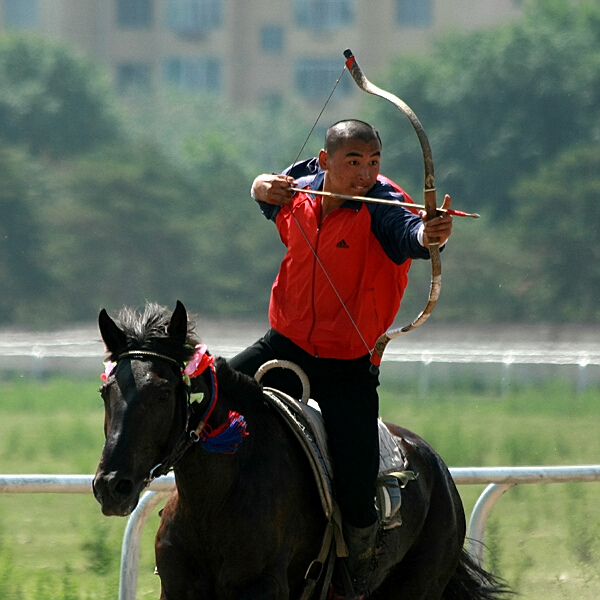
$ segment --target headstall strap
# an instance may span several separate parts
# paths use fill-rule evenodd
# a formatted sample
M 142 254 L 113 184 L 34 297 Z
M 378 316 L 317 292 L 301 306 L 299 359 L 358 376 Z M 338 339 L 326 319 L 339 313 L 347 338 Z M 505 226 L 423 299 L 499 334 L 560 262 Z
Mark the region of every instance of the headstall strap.
M 182 371 L 185 364 L 169 356 L 161 354 L 156 352 L 144 350 L 131 350 L 121 354 L 117 357 L 117 361 L 108 360 L 104 362 L 105 370 L 100 377 L 103 381 L 107 381 L 110 376 L 116 367 L 118 361 L 124 358 L 139 358 L 143 360 L 143 357 L 153 357 L 168 361 L 178 366 Z
M 182 367 L 184 364 L 169 356 L 158 353 L 152 351 L 142 350 L 131 350 L 126 352 L 119 355 L 117 360 L 121 360 L 123 358 L 134 358 L 139 356 L 142 357 L 146 356 L 158 358 L 165 360 L 177 365 L 177 366 Z
M 186 426 L 179 440 L 172 451 L 166 458 L 151 469 L 145 484 L 149 483 L 154 479 L 169 472 L 191 445 L 198 442 L 206 451 L 224 454 L 234 454 L 237 450 L 244 437 L 248 435 L 245 419 L 242 415 L 234 411 L 230 411 L 226 420 L 221 426 L 213 429 L 207 423 L 216 405 L 218 397 L 218 387 L 216 369 L 214 362 L 214 357 L 209 354 L 206 345 L 197 343 L 193 357 L 187 363 L 183 363 L 169 356 L 146 350 L 130 350 L 119 355 L 116 362 L 108 361 L 105 365 L 105 372 L 100 376 L 105 382 L 110 375 L 119 360 L 125 358 L 138 358 L 151 357 L 165 360 L 174 364 L 180 368 L 186 393 L 186 400 L 188 416 Z M 210 373 L 211 387 L 208 405 L 197 426 L 193 431 L 189 431 L 190 419 L 197 402 L 190 404 L 190 378 L 200 377 L 208 368 Z

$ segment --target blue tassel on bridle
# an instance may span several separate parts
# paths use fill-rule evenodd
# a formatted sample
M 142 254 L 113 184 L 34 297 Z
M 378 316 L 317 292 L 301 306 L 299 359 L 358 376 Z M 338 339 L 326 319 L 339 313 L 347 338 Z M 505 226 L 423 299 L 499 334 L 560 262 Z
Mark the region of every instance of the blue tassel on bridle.
M 211 389 L 211 397 L 207 408 L 198 428 L 189 435 L 195 438 L 206 451 L 217 453 L 232 454 L 236 452 L 244 437 L 248 436 L 246 420 L 242 415 L 234 411 L 229 411 L 228 418 L 226 422 L 214 430 L 207 422 L 216 404 L 218 397 L 218 387 L 213 357 L 208 354 L 205 345 L 198 345 L 194 356 L 184 370 L 184 376 L 195 377 L 199 376 L 208 368 L 210 369 Z

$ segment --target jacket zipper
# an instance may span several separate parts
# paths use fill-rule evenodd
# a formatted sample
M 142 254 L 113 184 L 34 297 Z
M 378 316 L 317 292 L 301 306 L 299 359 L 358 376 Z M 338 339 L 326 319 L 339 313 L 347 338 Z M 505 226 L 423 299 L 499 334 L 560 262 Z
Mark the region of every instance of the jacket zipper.
M 312 322 L 308 332 L 307 341 L 315 348 L 314 355 L 318 359 L 318 352 L 312 342 L 312 337 L 316 324 L 316 309 L 315 294 L 316 272 L 318 265 L 316 256 L 313 256 L 313 263 L 311 287 L 311 302 Z M 318 256 L 318 249 L 321 229 L 320 225 L 317 229 L 317 234 L 314 249 L 316 255 Z

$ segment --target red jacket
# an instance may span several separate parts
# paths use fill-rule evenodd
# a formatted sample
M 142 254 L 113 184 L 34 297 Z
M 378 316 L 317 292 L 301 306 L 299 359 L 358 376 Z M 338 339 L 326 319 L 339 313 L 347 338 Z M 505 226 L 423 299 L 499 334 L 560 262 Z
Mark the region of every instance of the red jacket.
M 380 228 L 372 226 L 378 206 L 355 202 L 348 202 L 325 217 L 320 228 L 321 203 L 307 193 L 297 193 L 290 205 L 280 208 L 274 217 L 281 239 L 288 249 L 272 288 L 269 315 L 271 327 L 311 354 L 323 358 L 355 359 L 371 351 L 378 337 L 392 325 L 408 280 L 407 274 L 412 260 L 403 257 L 395 262 L 386 253 L 374 231 L 380 232 Z M 393 218 L 394 236 L 411 238 L 410 243 L 414 245 L 415 232 L 420 220 L 398 207 L 391 208 L 402 213 L 389 213 L 389 207 L 383 207 L 378 211 L 401 216 Z M 414 252 L 415 257 L 427 257 L 427 252 L 423 249 Z M 305 238 L 304 233 L 317 255 L 318 262 Z M 348 312 L 344 308 L 335 291 L 337 290 Z M 386 239 L 393 234 L 384 231 Z

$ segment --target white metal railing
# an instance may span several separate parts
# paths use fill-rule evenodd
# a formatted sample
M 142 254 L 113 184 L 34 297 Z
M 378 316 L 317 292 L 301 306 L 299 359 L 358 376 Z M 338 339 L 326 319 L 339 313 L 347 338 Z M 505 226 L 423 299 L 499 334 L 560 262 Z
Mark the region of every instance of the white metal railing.
M 467 537 L 467 550 L 479 564 L 483 565 L 484 540 L 486 521 L 494 505 L 505 492 L 518 484 L 584 482 L 600 482 L 600 465 L 575 466 L 485 467 L 450 468 L 450 472 L 457 485 L 488 484 L 485 490 L 479 497 L 470 516 Z M 137 507 L 130 517 L 125 531 L 122 545 L 119 596 L 119 600 L 135 600 L 136 596 L 140 542 L 143 529 L 148 518 L 157 505 L 169 496 L 174 486 L 174 478 L 172 474 L 154 480 L 147 491 L 143 495 Z M 93 475 L 0 475 L 0 493 L 91 493 Z
M 600 365 L 600 327 L 571 325 L 567 327 L 543 325 L 529 326 L 508 325 L 502 326 L 447 326 L 437 323 L 411 334 L 410 345 L 393 344 L 386 348 L 385 360 L 390 362 L 443 363 L 489 363 L 505 365 L 521 364 L 572 365 L 583 368 Z M 96 326 L 52 332 L 16 332 L 0 329 L 0 356 L 4 359 L 2 369 L 8 369 L 22 365 L 22 358 L 56 361 L 63 359 L 69 365 L 78 360 L 94 365 L 100 365 L 105 352 Z M 267 323 L 217 322 L 200 321 L 198 328 L 212 353 L 228 358 L 239 353 L 263 334 L 267 327 Z

